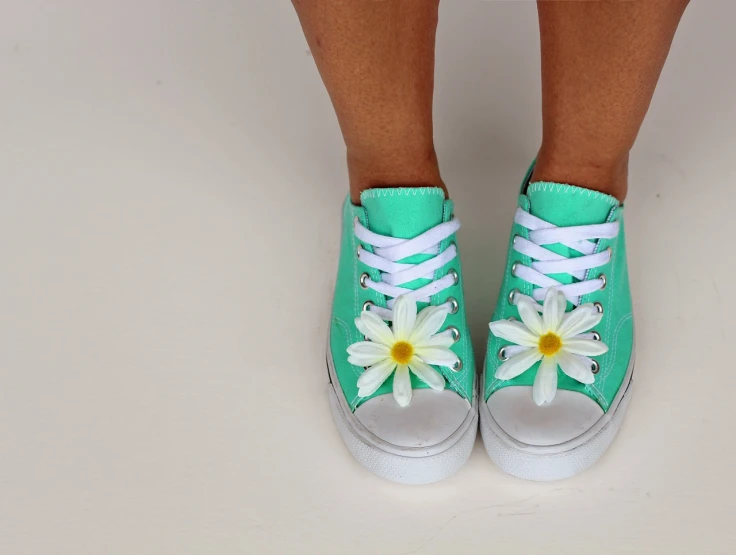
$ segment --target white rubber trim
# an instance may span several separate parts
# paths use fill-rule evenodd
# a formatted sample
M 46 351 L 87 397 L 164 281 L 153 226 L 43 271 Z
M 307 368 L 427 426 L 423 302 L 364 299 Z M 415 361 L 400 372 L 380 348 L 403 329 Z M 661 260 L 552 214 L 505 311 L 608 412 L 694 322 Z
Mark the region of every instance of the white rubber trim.
M 486 402 L 480 403 L 480 425 L 483 442 L 488 453 L 494 463 L 507 473 L 523 479 L 537 481 L 550 481 L 568 478 L 588 468 L 597 461 L 612 443 L 620 427 L 632 395 L 634 359 L 633 354 L 623 382 L 609 409 L 593 427 L 576 438 L 558 445 L 546 446 L 538 446 L 523 444 L 510 436 L 494 421 Z M 486 390 L 482 384 L 482 391 Z
M 477 430 L 478 398 L 474 385 L 473 400 L 469 407 L 468 415 L 459 428 L 445 440 L 433 446 L 418 448 L 410 448 L 393 445 L 386 442 L 374 435 L 359 422 L 349 407 L 336 377 L 330 349 L 328 344 L 327 360 L 330 382 L 327 389 L 331 411 L 341 437 L 355 459 L 364 467 L 380 477 L 399 483 L 408 484 L 424 484 L 439 481 L 456 473 L 469 457 L 475 441 Z

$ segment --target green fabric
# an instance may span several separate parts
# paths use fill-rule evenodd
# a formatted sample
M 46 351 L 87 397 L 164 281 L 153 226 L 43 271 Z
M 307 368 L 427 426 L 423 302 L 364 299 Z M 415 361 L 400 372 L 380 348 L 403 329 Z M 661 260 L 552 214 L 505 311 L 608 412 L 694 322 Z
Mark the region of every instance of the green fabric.
M 582 392 L 598 402 L 603 410 L 607 410 L 620 387 L 627 371 L 633 348 L 633 317 L 626 257 L 625 234 L 623 217 L 624 209 L 615 198 L 601 193 L 570 185 L 545 182 L 529 183 L 518 198 L 518 206 L 533 215 L 559 226 L 589 225 L 616 221 L 620 222 L 619 235 L 613 239 L 602 239 L 598 242 L 597 253 L 612 247 L 612 261 L 590 271 L 587 279 L 595 279 L 604 273 L 608 285 L 602 290 L 583 296 L 582 303 L 600 302 L 604 308 L 603 319 L 596 329 L 610 349 L 607 353 L 595 358 L 601 366 L 594 383 L 586 386 L 568 377 L 558 369 L 558 388 Z M 503 282 L 493 317 L 493 321 L 513 317 L 519 319 L 518 309 L 507 300 L 511 291 L 517 289 L 527 295 L 531 295 L 535 286 L 511 275 L 511 266 L 516 260 L 528 266 L 533 261 L 527 256 L 523 256 L 513 249 L 512 242 L 515 234 L 528 238 L 529 230 L 513 223 L 508 248 L 508 253 Z M 485 366 L 486 400 L 495 390 L 514 385 L 532 385 L 539 363 L 515 379 L 504 381 L 495 379 L 494 374 L 501 362 L 497 355 L 499 349 L 509 343 L 489 334 Z M 578 252 L 558 244 L 544 247 L 567 257 L 581 256 Z M 567 274 L 550 276 L 564 283 L 573 283 L 573 277 Z M 529 179 L 527 174 L 523 188 Z M 568 310 L 573 308 L 568 302 Z
M 383 188 L 366 190 L 361 196 L 362 207 L 353 205 L 348 196 L 343 206 L 343 222 L 341 248 L 333 303 L 330 333 L 330 348 L 336 373 L 347 402 L 353 410 L 369 398 L 393 392 L 393 377 L 389 378 L 371 397 L 362 398 L 357 396 L 357 380 L 364 368 L 348 364 L 346 349 L 350 344 L 364 340 L 354 323 L 366 301 L 370 300 L 378 306 L 386 307 L 387 297 L 369 288 L 364 290 L 359 284 L 360 275 L 366 271 L 374 281 L 380 281 L 380 272 L 359 261 L 356 254 L 359 242 L 353 231 L 354 218 L 358 218 L 362 224 L 375 233 L 408 239 L 415 237 L 440 223 L 449 221 L 453 214 L 453 202 L 445 199 L 441 188 Z M 459 256 L 435 272 L 435 280 L 454 269 L 460 277 L 459 283 L 431 297 L 431 305 L 440 305 L 452 296 L 459 302 L 458 313 L 448 315 L 442 330 L 454 325 L 460 332 L 460 340 L 451 347 L 464 364 L 462 370 L 456 373 L 442 367 L 434 367 L 447 378 L 447 388 L 455 391 L 464 398 L 472 400 L 475 367 L 469 333 L 467 328 L 462 283 L 462 271 Z M 399 262 L 416 263 L 426 259 L 429 255 L 415 255 Z M 427 283 L 427 279 L 419 279 L 402 286 L 415 289 Z M 456 241 L 454 234 L 440 244 L 440 252 Z M 429 387 L 412 375 L 412 386 L 416 389 Z M 362 244 L 363 248 L 372 251 L 369 245 Z M 419 308 L 427 305 L 420 303 Z
M 612 208 L 619 204 L 616 198 L 598 192 L 573 186 L 547 182 L 536 182 L 529 185 L 526 195 L 530 203 L 531 214 L 558 226 L 564 227 L 597 224 L 605 222 Z M 579 252 L 559 244 L 544 247 L 568 258 L 582 256 Z M 570 274 L 554 274 L 549 276 L 565 284 L 571 284 L 574 280 Z
M 411 239 L 443 222 L 445 204 L 444 191 L 438 188 L 402 188 L 400 189 L 371 189 L 364 191 L 361 195 L 361 203 L 367 214 L 368 229 L 379 234 L 404 239 Z M 400 261 L 415 264 L 432 258 L 432 255 L 424 255 L 418 254 Z M 429 283 L 430 279 L 418 279 L 403 285 L 409 289 L 416 289 Z M 428 192 L 413 194 L 412 191 L 432 191 Z M 419 304 L 419 308 L 426 305 Z

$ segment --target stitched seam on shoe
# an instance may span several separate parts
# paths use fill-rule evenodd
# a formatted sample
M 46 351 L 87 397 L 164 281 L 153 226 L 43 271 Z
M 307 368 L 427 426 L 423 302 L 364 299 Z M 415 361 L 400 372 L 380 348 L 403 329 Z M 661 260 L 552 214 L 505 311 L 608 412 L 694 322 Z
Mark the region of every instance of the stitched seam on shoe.
M 501 302 L 504 303 L 508 295 L 507 291 L 510 273 L 509 269 L 511 250 L 510 242 L 507 246 L 507 265 L 504 272 L 504 277 L 500 292 L 502 298 Z M 496 384 L 502 381 L 495 377 L 495 370 L 494 372 L 493 379 L 484 392 L 484 399 L 491 393 Z M 485 366 L 489 366 L 489 348 L 492 342 L 493 333 L 489 333 L 489 338 L 487 346 Z M 491 319 L 495 322 L 495 311 Z M 512 233 L 511 237 L 513 237 L 514 224 L 512 224 Z M 484 368 L 484 372 L 488 372 L 488 368 Z
M 351 345 L 351 336 L 350 327 L 345 321 L 340 318 L 335 316 L 333 320 L 336 324 L 342 328 L 346 335 L 346 338 Z M 352 401 L 349 402 L 349 406 L 353 412 L 357 407 L 357 401 L 359 400 L 360 396 L 356 394 Z M 362 373 L 355 365 L 348 363 L 356 377 L 359 377 Z M 341 389 L 342 387 L 341 383 L 340 385 Z M 339 377 L 338 380 L 339 383 Z
M 455 392 L 463 398 L 467 399 L 460 378 L 463 374 L 462 372 L 458 374 L 453 373 L 451 369 L 446 370 L 443 372 L 440 368 L 446 368 L 438 365 L 430 365 L 437 368 L 437 370 L 454 388 Z M 454 240 L 456 243 L 456 234 L 454 234 L 442 241 L 440 248 L 442 253 Z M 448 204 L 446 200 L 443 204 L 442 222 L 448 221 Z M 439 302 L 440 293 L 435 293 L 430 299 L 430 304 Z M 437 280 L 440 276 L 441 268 L 434 270 L 433 279 Z M 464 342 L 463 355 L 467 359 L 467 342 Z
M 358 264 L 358 260 L 356 256 L 353 260 L 353 273 L 352 280 L 354 296 L 354 310 L 353 314 L 358 314 L 358 291 L 355 285 L 357 278 Z M 355 225 L 355 218 L 351 210 L 350 214 L 352 222 L 351 233 L 350 231 L 351 237 L 350 241 L 351 243 L 351 251 L 354 252 L 356 248 Z
M 552 192 L 556 192 L 566 194 L 580 194 L 581 196 L 587 193 L 587 196 L 602 200 L 613 206 L 619 206 L 620 204 L 618 200 L 611 196 L 601 192 L 582 188 L 564 184 L 541 182 L 535 182 L 537 183 L 530 184 L 527 189 L 527 196 L 535 191 Z
M 605 388 L 606 377 L 603 375 L 599 377 L 600 388 L 594 384 L 587 384 L 583 389 L 589 393 L 595 395 L 597 401 L 605 411 L 609 404 L 601 390 Z M 615 270 L 616 266 L 615 262 L 611 259 L 611 266 L 610 285 L 605 302 L 604 311 L 606 306 L 610 306 L 615 282 Z M 615 216 L 619 213 L 619 205 L 611 209 L 605 223 L 609 223 L 615 220 Z M 610 323 L 611 319 L 607 318 L 603 333 L 603 337 L 608 337 L 608 333 L 611 325 Z M 595 253 L 602 252 L 601 247 L 604 241 L 599 241 L 596 247 Z M 592 270 L 588 270 L 583 279 L 589 279 Z M 614 241 L 609 241 L 609 248 Z M 582 301 L 582 297 L 579 299 Z
M 508 284 L 509 284 L 512 253 L 513 237 L 516 223 L 512 223 L 512 231 L 507 248 L 507 265 L 504 274 L 504 278 L 500 293 L 502 296 L 502 302 L 506 302 Z M 494 374 L 493 379 L 484 392 L 484 399 L 491 394 L 496 385 L 506 380 L 502 380 L 495 378 L 495 371 Z M 487 366 L 489 358 L 488 347 L 487 346 L 486 361 Z M 522 235 L 528 235 L 528 230 L 522 230 Z M 526 295 L 526 282 L 524 288 L 524 292 Z M 491 342 L 489 339 L 488 346 L 490 346 Z M 517 207 L 520 207 L 518 201 L 517 202 Z M 531 258 L 524 255 L 522 256 L 526 258 Z M 483 371 L 487 371 L 485 367 Z
M 463 398 L 468 399 L 462 383 L 466 376 L 466 372 L 469 372 L 469 368 L 466 364 L 468 359 L 468 348 L 469 338 L 462 338 L 463 344 L 462 350 L 463 364 L 464 367 L 462 372 L 456 374 L 450 368 L 448 375 L 452 384 L 453 384 L 457 393 Z M 457 244 L 457 234 L 455 233 L 446 239 L 445 249 L 454 242 Z M 449 216 L 447 212 L 448 203 L 445 201 L 443 208 L 443 222 L 447 217 L 449 222 Z M 464 291 L 462 291 L 462 284 L 459 282 L 457 286 L 461 288 L 461 293 L 460 295 L 463 301 L 463 314 L 464 312 Z M 460 266 L 459 253 L 458 253 L 456 258 L 458 267 Z
M 354 309 L 353 314 L 358 314 L 359 297 L 357 288 L 355 284 L 357 279 L 358 271 L 358 259 L 354 256 L 352 266 L 353 270 L 352 281 L 352 286 L 354 298 Z M 350 231 L 350 241 L 351 247 L 350 252 L 355 252 L 357 243 L 354 228 L 354 223 L 355 215 L 348 205 L 346 209 L 352 223 Z M 354 343 L 352 328 L 345 321 L 337 317 L 333 318 L 342 326 L 345 332 L 348 345 Z M 361 396 L 357 395 L 349 402 L 349 406 L 352 412 L 357 408 L 357 403 Z M 362 374 L 362 370 L 356 370 L 356 366 L 349 363 L 357 378 Z M 339 383 L 339 378 L 336 371 L 336 375 Z M 339 388 L 343 389 L 341 383 Z
M 614 339 L 611 350 L 612 355 L 612 359 L 610 362 L 610 368 L 614 367 L 618 354 L 617 345 L 619 336 L 621 329 L 625 323 L 633 318 L 633 313 L 631 312 L 621 317 L 615 329 L 614 335 Z M 610 406 L 610 403 L 605 398 L 602 393 L 599 392 L 602 399 L 602 406 L 606 412 Z M 610 373 L 610 370 L 604 378 L 603 383 Z
M 586 386 L 590 391 L 595 393 L 599 403 L 606 411 L 610 404 L 605 397 L 601 390 L 605 388 L 605 384 L 608 372 L 600 378 L 600 388 L 594 384 L 590 384 Z M 610 307 L 612 302 L 616 273 L 616 266 L 615 261 L 611 260 L 611 286 L 606 297 L 606 307 Z M 604 330 L 604 337 L 610 337 L 609 333 L 612 325 L 612 319 L 608 317 Z M 616 211 L 614 208 L 609 215 L 607 222 L 613 221 Z M 617 354 L 613 349 L 613 359 L 610 363 L 612 367 Z M 618 250 L 618 243 L 616 247 Z
M 372 189 L 365 190 L 361 194 L 361 199 L 368 197 L 369 198 L 376 198 L 394 196 L 402 196 L 433 195 L 445 197 L 444 192 L 442 189 L 434 187 L 402 187 L 400 188 Z
M 612 306 L 613 296 L 616 280 L 616 273 L 617 265 L 613 259 L 611 261 L 611 287 L 610 287 L 607 295 L 606 306 L 608 307 Z M 602 403 L 604 410 L 607 410 L 609 403 L 601 391 L 596 386 L 596 391 L 600 394 Z M 605 328 L 605 337 L 610 337 L 610 331 L 613 325 L 612 318 L 608 318 L 608 322 Z M 607 373 L 601 381 L 600 389 L 604 389 L 607 376 Z M 613 220 L 614 209 L 609 216 L 609 220 Z M 614 362 L 617 355 L 616 351 L 614 349 L 613 354 Z M 616 248 L 618 252 L 618 244 L 616 241 Z M 613 366 L 613 361 L 610 365 Z
M 350 327 L 345 321 L 338 317 L 333 317 L 334 321 L 343 328 L 349 341 L 352 339 L 351 336 Z M 351 364 L 350 365 L 353 371 L 358 377 L 362 374 L 362 370 L 356 370 L 356 368 L 360 368 L 355 365 Z M 352 342 L 348 344 L 352 344 Z
M 357 257 L 353 257 L 353 268 L 352 285 L 354 296 L 354 315 L 359 314 L 359 296 L 358 289 L 356 285 L 358 273 L 358 267 L 359 261 Z M 353 223 L 350 234 L 351 236 L 351 252 L 355 252 L 357 243 L 355 233 L 354 214 L 351 210 L 350 216 Z M 360 396 L 357 394 L 349 404 L 352 411 L 356 409 Z M 352 328 L 345 323 L 348 330 L 348 345 L 352 345 Z M 354 370 L 358 378 L 361 375 L 362 371 L 357 372 Z M 366 222 L 367 224 L 367 215 L 363 209 Z M 352 326 L 355 327 L 354 321 Z M 352 364 L 351 366 L 355 368 Z

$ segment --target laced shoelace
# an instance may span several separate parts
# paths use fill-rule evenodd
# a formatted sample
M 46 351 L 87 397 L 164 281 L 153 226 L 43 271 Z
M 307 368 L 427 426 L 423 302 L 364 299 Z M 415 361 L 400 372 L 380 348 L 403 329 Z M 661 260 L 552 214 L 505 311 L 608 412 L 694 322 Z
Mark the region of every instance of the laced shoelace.
M 401 295 L 408 295 L 418 302 L 430 302 L 430 297 L 456 284 L 459 278 L 455 270 L 451 270 L 444 276 L 434 280 L 434 272 L 457 257 L 457 248 L 453 242 L 444 251 L 439 252 L 440 243 L 455 233 L 460 227 L 459 221 L 455 218 L 434 227 L 412 239 L 401 239 L 374 233 L 361 224 L 357 216 L 354 221 L 354 233 L 361 243 L 372 246 L 373 253 L 359 245 L 357 252 L 358 259 L 369 267 L 380 271 L 381 281 L 373 281 L 366 272 L 360 276 L 360 285 L 365 288 L 370 288 L 388 297 L 387 308 L 379 307 L 369 303 L 366 308 L 385 320 L 391 321 L 394 299 Z M 418 254 L 435 255 L 425 261 L 415 264 L 398 262 L 398 261 Z M 427 284 L 414 290 L 400 286 L 420 278 L 432 280 Z M 445 303 L 451 311 L 457 310 L 456 301 L 452 298 Z
M 566 227 L 558 227 L 517 207 L 514 222 L 531 231 L 528 239 L 516 235 L 513 241 L 513 247 L 516 252 L 530 257 L 533 261 L 530 267 L 516 261 L 512 266 L 512 275 L 536 286 L 531 297 L 536 303 L 540 312 L 542 307 L 539 303 L 543 300 L 548 288 L 553 286 L 565 294 L 566 298 L 575 306 L 579 304 L 582 296 L 602 289 L 606 286 L 606 278 L 602 274 L 599 278 L 588 279 L 589 271 L 606 264 L 611 260 L 612 252 L 610 248 L 597 253 L 597 240 L 615 238 L 619 233 L 619 222 Z M 561 244 L 583 255 L 572 259 L 558 254 L 544 247 L 544 245 Z M 567 274 L 579 281 L 568 284 L 563 284 L 549 276 L 555 274 Z M 509 299 L 514 302 L 521 293 L 514 290 Z

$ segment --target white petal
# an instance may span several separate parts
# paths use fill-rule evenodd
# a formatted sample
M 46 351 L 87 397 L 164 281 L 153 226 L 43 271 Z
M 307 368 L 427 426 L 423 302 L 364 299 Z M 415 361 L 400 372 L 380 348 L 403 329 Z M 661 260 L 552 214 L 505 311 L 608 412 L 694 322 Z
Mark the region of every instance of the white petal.
M 557 362 L 554 357 L 544 357 L 537 372 L 533 386 L 532 396 L 536 404 L 540 406 L 546 403 L 550 403 L 554 398 L 556 393 L 558 380 L 557 369 Z
M 416 357 L 413 357 L 409 364 L 409 369 L 434 390 L 443 390 L 445 387 L 445 379 L 439 372 Z
M 544 333 L 542 320 L 538 313 L 534 303 L 533 303 L 527 298 L 521 297 L 517 303 L 517 307 L 522 321 L 531 332 L 538 336 L 544 335 Z
M 372 367 L 362 373 L 357 382 L 359 389 L 358 395 L 362 397 L 366 397 L 373 394 L 388 378 L 396 367 L 396 363 L 391 360 L 387 360 Z
M 369 341 L 362 341 L 350 345 L 347 349 L 347 352 L 352 355 L 368 355 L 381 354 L 387 356 L 390 352 L 389 346 Z
M 356 326 L 363 334 L 374 342 L 383 344 L 390 347 L 394 344 L 394 336 L 387 324 L 377 315 L 369 311 L 364 311 L 356 321 Z M 361 325 L 357 324 L 360 319 Z
M 383 360 L 387 359 L 390 355 L 390 349 L 384 345 L 366 341 L 351 344 L 347 349 L 349 355 L 348 362 L 358 366 L 371 366 Z
M 504 320 L 489 323 L 490 330 L 495 336 L 519 345 L 531 347 L 536 347 L 539 343 L 539 337 L 535 335 L 521 322 Z
M 427 339 L 413 343 L 416 349 L 419 349 L 427 347 L 435 347 L 448 348 L 452 346 L 455 342 L 455 341 L 451 333 L 441 333 L 443 334 L 434 335 Z
M 366 337 L 368 336 L 368 330 L 366 326 L 363 323 L 360 317 L 356 317 L 354 321 L 356 327 L 363 336 Z
M 588 356 L 595 356 L 603 354 L 607 352 L 608 348 L 606 344 L 601 342 L 590 339 L 582 339 L 572 337 L 574 338 L 565 339 L 563 342 L 564 349 L 574 354 L 578 354 Z
M 433 364 L 442 366 L 451 367 L 458 362 L 458 357 L 454 352 L 447 348 L 437 347 L 417 347 L 415 350 L 415 354 L 424 362 L 428 364 Z
M 401 295 L 395 301 L 393 308 L 393 334 L 396 341 L 406 341 L 414 328 L 417 317 L 417 308 L 416 301 L 412 298 L 406 295 Z
M 571 378 L 584 384 L 590 384 L 595 381 L 595 377 L 588 363 L 582 357 L 570 353 L 563 348 L 556 355 L 557 361 L 562 371 Z
M 577 335 L 590 329 L 597 325 L 601 320 L 603 315 L 599 313 L 592 303 L 587 303 L 579 306 L 569 313 L 565 315 L 558 329 L 558 333 L 563 339 Z
M 438 332 L 444 323 L 449 311 L 448 307 L 440 306 L 428 306 L 419 312 L 413 329 L 409 337 L 409 342 L 413 344 L 420 344 L 433 335 Z
M 535 348 L 531 348 L 511 357 L 497 368 L 495 373 L 495 377 L 502 380 L 506 380 L 513 379 L 527 370 L 544 356 Z
M 546 294 L 543 305 L 543 322 L 545 331 L 550 331 L 557 332 L 565 312 L 567 301 L 565 295 L 555 288 L 550 286 Z
M 395 372 L 393 384 L 393 396 L 399 406 L 406 407 L 411 402 L 412 392 L 411 381 L 408 366 L 404 365 L 399 365 Z

